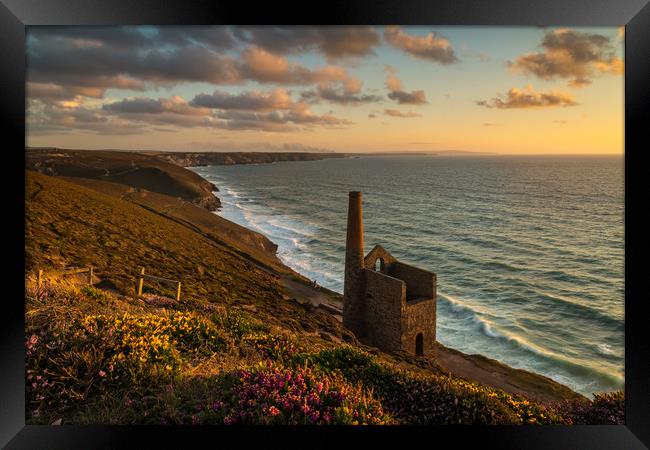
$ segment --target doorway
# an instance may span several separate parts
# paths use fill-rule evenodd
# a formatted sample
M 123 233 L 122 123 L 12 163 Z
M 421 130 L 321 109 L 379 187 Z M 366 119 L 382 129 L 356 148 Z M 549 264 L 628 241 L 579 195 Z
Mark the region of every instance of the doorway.
M 416 335 L 415 350 L 417 356 L 423 356 L 423 334 L 420 333 Z

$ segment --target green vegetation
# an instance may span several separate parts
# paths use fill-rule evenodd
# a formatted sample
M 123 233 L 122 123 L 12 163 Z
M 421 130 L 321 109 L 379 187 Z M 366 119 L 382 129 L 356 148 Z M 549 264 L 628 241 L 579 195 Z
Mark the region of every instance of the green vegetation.
M 136 190 L 126 185 L 91 179 L 64 177 L 62 179 L 140 206 L 163 217 L 174 221 L 200 234 L 213 241 L 227 246 L 259 264 L 269 267 L 278 272 L 290 272 L 287 268 L 281 264 L 275 255 L 277 247 L 264 236 L 247 229 L 210 212 L 206 209 L 183 200 L 154 192 L 140 190 Z
M 124 186 L 95 181 L 79 184 L 29 171 L 26 186 L 26 349 L 27 355 L 26 416 L 29 424 L 69 423 L 88 424 L 500 424 L 622 423 L 624 399 L 621 393 L 548 405 L 461 379 L 438 369 L 435 362 L 402 355 L 388 355 L 358 344 L 334 317 L 313 307 L 289 300 L 280 277 L 288 272 L 275 271 L 271 258 L 262 251 L 251 257 L 252 247 L 239 243 L 233 233 L 228 242 L 215 225 L 211 232 L 206 224 L 194 226 L 183 219 L 182 212 L 162 211 L 164 198 L 122 198 Z M 169 287 L 147 282 L 145 300 L 132 298 L 135 274 L 141 265 L 154 275 L 183 280 L 182 301 L 163 301 L 172 294 Z M 55 274 L 62 268 L 94 266 L 97 279 L 94 286 L 83 285 L 83 276 L 63 278 Z M 42 268 L 46 276 L 41 289 L 36 286 L 34 272 Z
M 27 293 L 27 416 L 29 423 L 48 424 L 61 418 L 65 423 L 158 424 L 526 424 L 621 423 L 623 398 L 621 393 L 598 397 L 592 402 L 566 402 L 555 405 L 544 405 L 451 376 L 427 374 L 398 367 L 396 363 L 353 346 L 310 341 L 281 327 L 270 326 L 239 309 L 218 307 L 210 314 L 189 310 L 185 304 L 169 309 L 151 307 L 108 293 L 99 294 L 95 288 L 80 287 L 76 281 L 49 280 L 39 289 L 30 283 Z
M 233 249 L 135 204 L 55 178 L 28 171 L 26 191 L 26 271 L 31 272 L 38 268 L 61 269 L 67 266 L 82 267 L 93 265 L 102 281 L 99 286 L 113 288 L 124 293 L 133 292 L 134 276 L 141 266 L 146 266 L 151 274 L 172 279 L 182 279 L 183 291 L 187 298 L 208 297 L 224 303 L 240 300 L 269 304 L 280 295 L 281 287 L 276 278 L 242 257 Z M 153 294 L 171 294 L 171 288 L 147 282 L 146 287 Z
M 211 210 L 220 207 L 220 201 L 212 193 L 216 187 L 193 172 L 158 158 L 134 152 L 114 151 L 95 151 L 52 149 L 26 149 L 26 168 L 50 175 L 76 177 L 108 181 L 184 199 Z

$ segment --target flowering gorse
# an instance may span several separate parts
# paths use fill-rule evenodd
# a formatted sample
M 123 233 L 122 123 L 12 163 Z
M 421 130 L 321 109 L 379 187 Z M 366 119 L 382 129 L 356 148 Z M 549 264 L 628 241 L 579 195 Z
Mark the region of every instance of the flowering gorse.
M 175 312 L 166 317 L 152 314 L 142 315 L 124 314 L 120 316 L 107 316 L 103 315 L 89 316 L 84 319 L 81 335 L 89 339 L 109 340 L 112 344 L 113 355 L 106 361 L 111 368 L 110 372 L 123 372 L 135 382 L 143 376 L 160 375 L 176 370 L 181 362 L 180 352 L 200 353 L 213 353 L 225 349 L 225 341 L 217 328 L 209 322 L 186 313 Z
M 263 357 L 275 360 L 287 360 L 297 353 L 297 349 L 294 343 L 288 338 L 282 335 L 256 332 L 243 336 L 243 342 L 255 348 Z
M 229 309 L 219 305 L 204 314 L 188 303 L 168 313 L 157 308 L 135 306 L 106 291 L 65 281 L 47 279 L 41 288 L 28 287 L 25 344 L 27 360 L 26 382 L 27 404 L 31 423 L 49 423 L 60 418 L 75 420 L 95 408 L 90 417 L 101 421 L 108 417 L 116 423 L 196 424 L 619 424 L 624 422 L 625 401 L 623 392 L 596 395 L 593 401 L 582 399 L 547 405 L 455 377 L 405 369 L 351 345 L 312 347 L 309 339 L 299 340 L 298 335 L 272 327 L 235 308 Z
M 220 314 L 214 314 L 212 317 L 214 322 L 222 327 L 226 332 L 239 339 L 243 337 L 244 335 L 256 332 L 267 331 L 265 326 L 252 318 L 246 313 L 240 310 L 230 308 Z
M 119 385 L 131 388 L 166 380 L 175 375 L 183 361 L 225 350 L 226 342 L 221 331 L 209 320 L 187 313 L 173 312 L 167 315 L 126 313 L 114 315 L 104 314 L 80 315 L 77 309 L 67 309 L 69 305 L 82 305 L 86 302 L 108 299 L 90 289 L 79 288 L 70 283 L 46 282 L 43 287 L 27 293 L 37 305 L 44 301 L 46 306 L 41 311 L 65 310 L 67 320 L 41 320 L 34 324 L 28 314 L 28 325 L 32 331 L 27 335 L 25 343 L 27 358 L 27 401 L 33 416 L 38 417 L 44 409 L 66 408 L 85 400 L 99 391 L 108 392 Z

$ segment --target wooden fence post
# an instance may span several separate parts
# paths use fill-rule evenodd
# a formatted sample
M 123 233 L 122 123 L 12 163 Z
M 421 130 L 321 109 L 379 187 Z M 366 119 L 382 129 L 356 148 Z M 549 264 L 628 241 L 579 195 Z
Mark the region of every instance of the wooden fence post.
M 42 287 L 43 275 L 43 270 L 41 269 L 38 270 L 37 285 L 39 289 Z
M 90 265 L 89 270 L 88 284 L 92 286 L 93 282 L 93 266 L 91 266 Z
M 144 278 L 145 277 L 141 276 L 139 279 L 138 285 L 137 294 L 138 297 L 142 295 L 142 293 Z M 141 275 L 143 275 L 145 274 L 145 269 L 143 266 L 141 269 Z
M 181 289 L 181 282 L 179 281 L 177 286 L 177 290 L 176 301 L 180 301 Z

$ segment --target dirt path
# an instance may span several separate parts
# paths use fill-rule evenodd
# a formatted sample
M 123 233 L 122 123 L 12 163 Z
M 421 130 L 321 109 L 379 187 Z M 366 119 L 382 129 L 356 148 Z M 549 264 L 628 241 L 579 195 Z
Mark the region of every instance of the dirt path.
M 315 288 L 306 282 L 299 281 L 287 276 L 282 276 L 281 279 L 290 296 L 302 302 L 308 302 L 317 307 L 320 305 L 329 312 L 335 316 L 340 315 L 342 310 L 342 299 L 341 295 L 320 287 Z
M 445 347 L 437 342 L 436 349 L 436 363 L 444 370 L 451 372 L 455 375 L 488 386 L 500 389 L 512 394 L 521 394 L 531 399 L 543 402 L 553 402 L 581 396 L 565 386 L 558 383 L 549 378 L 523 370 L 513 368 L 494 360 L 481 355 L 468 355 L 456 350 Z
M 503 390 L 512 394 L 521 394 L 533 400 L 544 402 L 552 402 L 579 397 L 579 394 L 547 377 L 523 370 L 513 368 L 494 360 L 481 355 L 469 355 L 436 343 L 436 355 L 434 361 L 439 368 L 462 378 L 487 386 Z M 323 305 L 321 307 L 338 319 L 342 321 L 342 296 L 323 288 L 315 288 L 306 281 L 301 281 L 282 275 L 281 279 L 287 290 L 288 295 L 302 302 L 309 302 L 315 306 Z

